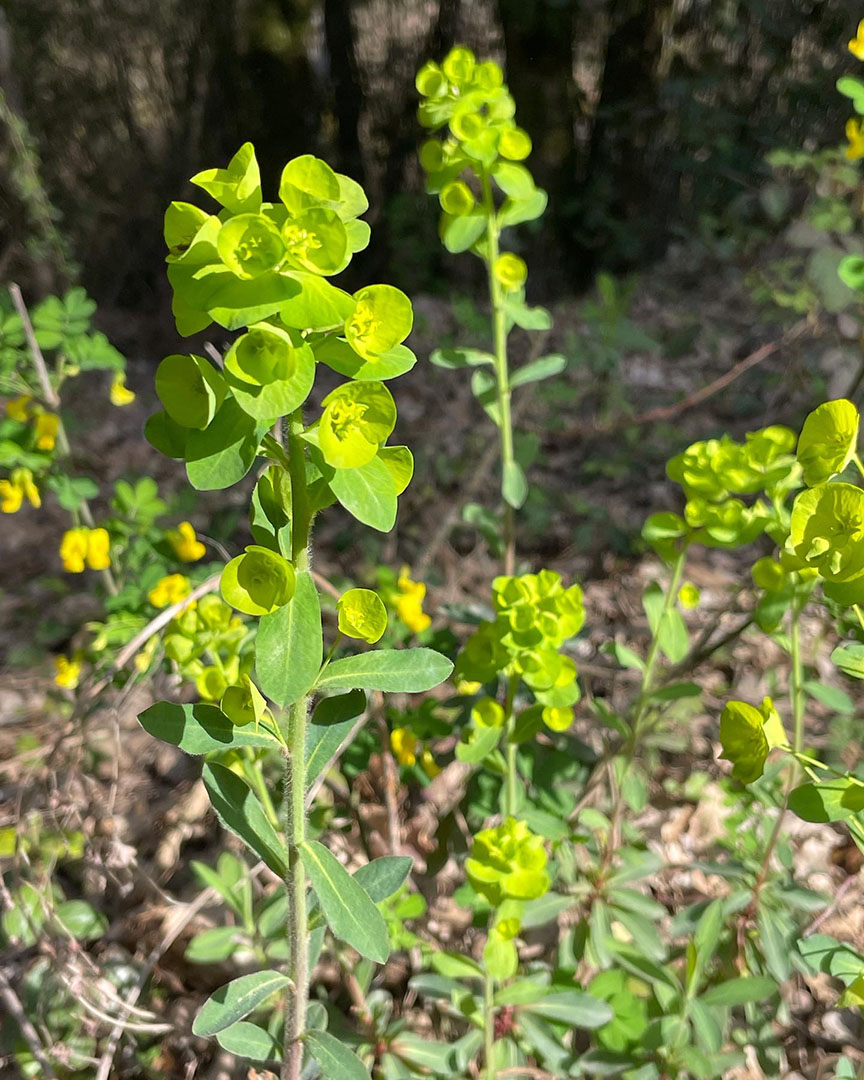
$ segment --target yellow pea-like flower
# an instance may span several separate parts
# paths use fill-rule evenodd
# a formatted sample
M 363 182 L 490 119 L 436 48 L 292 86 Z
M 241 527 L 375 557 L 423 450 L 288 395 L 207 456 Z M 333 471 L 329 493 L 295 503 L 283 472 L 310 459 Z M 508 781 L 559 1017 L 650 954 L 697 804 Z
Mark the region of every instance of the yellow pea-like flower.
M 0 511 L 6 514 L 16 513 L 21 507 L 23 500 L 23 493 L 20 487 L 8 480 L 4 479 L 0 481 Z
M 184 521 L 179 524 L 177 529 L 168 531 L 167 539 L 178 559 L 184 562 L 193 562 L 202 558 L 206 551 L 205 545 L 198 540 L 194 528 L 190 522 Z
M 125 383 L 125 375 L 122 373 L 117 373 L 114 377 L 109 393 L 110 400 L 112 404 L 118 407 L 122 407 L 130 404 L 134 401 L 136 396 L 134 392 L 127 387 Z
M 441 768 L 437 763 L 432 753 L 427 749 L 423 749 L 420 760 L 422 769 L 430 779 L 433 779 L 441 773 Z
M 846 127 L 846 134 L 849 144 L 846 149 L 846 155 L 849 160 L 857 160 L 864 157 L 864 131 L 860 122 L 854 118 L 850 118 L 847 122 Z
M 110 565 L 110 540 L 108 532 L 103 528 L 90 529 L 83 527 L 67 530 L 61 542 L 60 555 L 64 569 L 71 573 L 82 573 L 86 567 L 95 570 L 107 569 Z
M 396 612 L 401 621 L 411 630 L 415 633 L 420 633 L 430 625 L 431 619 L 423 610 L 422 604 L 426 594 L 426 585 L 421 582 L 416 582 L 411 579 L 405 567 L 397 581 L 399 593 L 395 600 Z
M 864 20 L 861 20 L 858 25 L 856 37 L 849 41 L 848 46 L 850 52 L 859 60 L 864 60 Z
M 186 577 L 180 574 L 174 574 L 162 577 L 149 592 L 148 597 L 150 603 L 157 608 L 164 608 L 181 600 L 188 596 L 191 590 L 190 582 Z
M 418 738 L 409 728 L 396 728 L 391 732 L 390 741 L 393 754 L 399 764 L 405 766 L 415 765 L 418 745 Z
M 30 395 L 17 397 L 6 402 L 5 411 L 8 418 L 21 423 L 26 422 L 30 417 L 30 406 L 33 400 Z
M 54 413 L 42 412 L 35 417 L 35 443 L 38 450 L 50 451 L 54 449 L 59 429 L 59 417 Z
M 79 684 L 82 666 L 79 660 L 61 655 L 55 658 L 56 673 L 54 681 L 57 686 L 66 689 L 75 689 Z

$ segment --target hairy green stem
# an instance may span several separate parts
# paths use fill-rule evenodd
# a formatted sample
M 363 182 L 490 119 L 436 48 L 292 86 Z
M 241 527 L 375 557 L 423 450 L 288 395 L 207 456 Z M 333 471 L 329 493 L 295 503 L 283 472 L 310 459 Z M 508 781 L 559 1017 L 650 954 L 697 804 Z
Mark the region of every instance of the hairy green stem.
M 518 791 L 517 744 L 512 741 L 516 719 L 514 711 L 514 701 L 519 682 L 519 675 L 514 675 L 509 677 L 505 706 L 506 773 L 505 790 L 505 817 L 515 817 Z
M 507 345 L 507 327 L 501 286 L 495 274 L 495 265 L 499 256 L 499 230 L 490 181 L 485 174 L 482 178 L 483 188 L 483 202 L 486 219 L 487 253 L 486 258 L 489 294 L 493 315 L 493 348 L 495 360 L 494 370 L 496 380 L 501 458 L 502 480 L 515 460 L 511 407 L 511 393 Z M 511 576 L 515 570 L 515 524 L 513 507 L 504 499 L 504 572 Z
M 494 1002 L 494 979 L 486 972 L 484 982 L 484 1054 L 485 1080 L 496 1080 L 496 1070 L 494 1060 L 495 1022 L 496 1012 Z
M 303 1063 L 303 1045 L 309 984 L 308 945 L 308 922 L 306 892 L 306 875 L 301 854 L 306 840 L 306 820 L 305 801 L 306 779 L 305 749 L 309 704 L 307 695 L 290 707 L 282 803 L 282 817 L 288 857 L 288 865 L 285 882 L 289 900 L 287 923 L 287 937 L 289 949 L 288 972 L 293 984 L 287 989 L 282 1072 L 282 1080 L 300 1080 Z M 309 565 L 309 538 L 311 519 L 308 504 L 306 478 L 306 448 L 301 436 L 303 429 L 302 410 L 298 409 L 290 418 L 288 438 L 288 459 L 292 501 L 291 539 L 293 560 L 297 570 L 307 570 Z

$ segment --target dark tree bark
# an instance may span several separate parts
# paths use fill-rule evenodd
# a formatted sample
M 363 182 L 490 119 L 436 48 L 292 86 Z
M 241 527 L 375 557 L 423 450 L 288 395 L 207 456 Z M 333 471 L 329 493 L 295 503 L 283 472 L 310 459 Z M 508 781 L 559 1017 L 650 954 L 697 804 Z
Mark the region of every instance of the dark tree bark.
M 329 59 L 330 78 L 338 126 L 337 145 L 340 168 L 363 185 L 365 174 L 359 136 L 359 125 L 364 106 L 364 96 L 356 57 L 354 25 L 352 15 L 352 0 L 324 0 L 324 20 L 325 36 Z

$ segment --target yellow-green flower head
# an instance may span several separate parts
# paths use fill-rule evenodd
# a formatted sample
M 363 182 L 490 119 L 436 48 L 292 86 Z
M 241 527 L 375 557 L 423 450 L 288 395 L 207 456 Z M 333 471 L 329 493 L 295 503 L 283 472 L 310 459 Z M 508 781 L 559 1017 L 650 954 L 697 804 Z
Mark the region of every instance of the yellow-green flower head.
M 549 889 L 550 881 L 546 868 L 547 858 L 543 838 L 532 833 L 527 824 L 510 817 L 498 826 L 481 831 L 475 836 L 470 857 L 465 862 L 466 873 L 473 888 L 496 907 L 505 899 L 526 900 L 539 898 Z
M 286 257 L 286 248 L 279 230 L 272 220 L 262 214 L 251 213 L 237 215 L 228 219 L 222 226 L 217 236 L 216 244 L 220 259 L 235 275 L 246 280 L 253 279 L 276 268 Z
M 383 602 L 376 592 L 368 589 L 355 588 L 346 591 L 339 599 L 337 605 L 338 628 L 341 633 L 348 637 L 359 639 L 371 644 L 376 642 L 380 639 L 387 627 L 387 613 Z
M 821 404 L 806 417 L 798 443 L 797 458 L 802 468 L 804 481 L 810 487 L 827 481 L 834 475 L 842 472 L 852 459 L 857 447 L 860 419 L 856 406 L 848 400 L 840 399 Z
M 718 500 L 725 498 L 731 490 L 726 477 L 726 470 L 746 469 L 743 447 L 724 436 L 725 438 L 696 442 L 670 460 L 667 465 L 667 475 L 674 481 L 680 484 L 688 498 L 699 496 L 709 499 Z
M 504 709 L 497 701 L 488 697 L 482 697 L 473 705 L 471 712 L 471 719 L 475 726 L 485 728 L 494 727 L 498 728 L 503 727 L 505 719 Z
M 64 570 L 73 573 L 83 572 L 85 567 L 95 570 L 107 569 L 110 565 L 110 540 L 108 532 L 103 528 L 90 529 L 82 527 L 68 530 L 61 540 L 60 555 Z
M 816 569 L 825 581 L 835 583 L 849 582 L 864 575 L 864 490 L 850 484 L 839 482 L 819 484 L 799 494 L 793 506 L 790 525 L 790 534 L 784 554 L 784 564 L 794 569 L 804 566 Z
M 689 500 L 685 506 L 684 515 L 687 525 L 700 531 L 693 539 L 709 547 L 737 547 L 750 543 L 763 532 L 770 519 L 767 509 L 760 501 L 750 508 L 738 499 L 728 498 L 721 503 L 711 502 L 704 498 L 698 497 Z
M 528 648 L 546 642 L 556 648 L 579 631 L 584 623 L 584 611 L 581 588 L 576 584 L 565 590 L 559 574 L 544 569 L 538 574 L 527 574 L 520 577 L 498 577 L 493 582 L 493 603 L 498 619 L 507 624 L 508 632 L 504 642 L 522 648 Z
M 161 578 L 148 593 L 148 601 L 157 608 L 164 608 L 186 598 L 192 590 L 188 578 L 180 574 L 173 574 Z
M 466 183 L 460 179 L 445 185 L 439 195 L 439 201 L 444 212 L 455 217 L 463 216 L 471 212 L 475 206 L 475 198 L 473 193 Z M 440 146 L 436 141 L 431 145 Z
M 222 712 L 237 726 L 244 726 L 253 722 L 257 725 L 267 713 L 266 700 L 247 674 L 243 674 L 236 685 L 227 687 L 223 693 L 220 705 Z
M 206 546 L 198 540 L 193 525 L 187 521 L 183 521 L 173 530 L 169 530 L 166 537 L 174 553 L 179 560 L 185 562 L 192 562 L 200 560 L 206 552 Z
M 375 363 L 386 353 L 405 340 L 413 326 L 413 310 L 410 299 L 400 290 L 390 285 L 381 284 L 365 287 L 354 294 L 355 308 L 344 324 L 345 338 L 357 354 L 370 363 Z
M 505 290 L 512 291 L 523 286 L 527 278 L 527 266 L 523 259 L 512 253 L 502 253 L 494 265 L 494 273 L 496 278 Z
M 335 468 L 357 468 L 370 462 L 392 432 L 396 421 L 396 406 L 391 394 L 382 382 L 364 380 L 346 383 L 338 387 L 324 398 L 322 415 L 318 429 L 319 446 L 325 461 Z
M 748 785 L 763 775 L 765 760 L 773 747 L 789 745 L 782 722 L 770 698 L 765 697 L 760 709 L 741 701 L 731 701 L 724 707 L 720 722 L 721 757 L 733 763 L 732 776 Z
M 781 592 L 788 583 L 788 574 L 780 562 L 770 556 L 766 556 L 756 561 L 751 568 L 751 573 L 754 583 L 759 587 L 768 592 Z
M 296 577 L 293 565 L 280 554 L 262 546 L 249 545 L 243 554 L 232 559 L 224 568 L 221 576 L 220 589 L 222 596 L 227 603 L 243 613 L 255 616 L 269 614 L 288 603 L 294 596 Z
M 281 234 L 286 248 L 289 262 L 304 270 L 323 275 L 335 274 L 343 267 L 348 246 L 347 232 L 343 223 L 335 211 L 318 207 L 314 207 L 295 218 L 289 218 L 283 225 Z
M 781 425 L 772 425 L 745 436 L 744 452 L 748 471 L 745 484 L 738 484 L 732 478 L 731 490 L 741 493 L 754 493 L 760 490 L 770 490 L 782 483 L 794 483 L 800 487 L 794 455 L 796 436 L 792 430 Z

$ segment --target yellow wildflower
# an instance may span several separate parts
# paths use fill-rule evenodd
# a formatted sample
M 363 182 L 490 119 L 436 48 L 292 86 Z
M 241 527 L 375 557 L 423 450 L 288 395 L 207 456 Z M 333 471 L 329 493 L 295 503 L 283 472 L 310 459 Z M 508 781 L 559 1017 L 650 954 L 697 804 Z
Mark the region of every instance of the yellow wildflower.
M 4 479 L 0 481 L 0 511 L 7 514 L 16 513 L 21 507 L 23 500 L 23 493 L 19 486 L 13 484 L 8 480 Z
M 423 612 L 423 603 L 426 593 L 426 585 L 421 582 L 416 582 L 411 579 L 407 567 L 404 567 L 397 581 L 397 586 L 399 593 L 395 600 L 396 612 L 401 621 L 414 633 L 419 633 L 426 629 L 431 623 L 430 617 Z
M 856 37 L 848 42 L 848 47 L 850 52 L 859 60 L 864 60 L 864 20 L 861 20 L 858 25 Z
M 179 524 L 177 529 L 168 531 L 167 538 L 175 554 L 180 561 L 187 562 L 193 562 L 202 558 L 206 551 L 205 545 L 198 540 L 194 528 L 190 522 L 184 521 Z
M 54 681 L 57 686 L 66 689 L 75 689 L 79 683 L 82 665 L 76 658 L 67 658 L 64 654 L 55 658 L 56 672 Z
M 157 647 L 159 643 L 159 635 L 153 635 L 141 650 L 134 656 L 134 664 L 136 671 L 142 674 L 148 670 L 152 662 Z
M 111 403 L 116 406 L 122 407 L 132 403 L 137 395 L 125 385 L 125 373 L 117 373 L 114 377 L 110 390 L 109 395 Z
M 39 508 L 41 504 L 41 497 L 30 470 L 25 468 L 19 468 L 13 470 L 8 480 L 0 480 L 0 510 L 5 513 L 15 513 L 20 509 L 25 498 L 35 508 Z
M 5 406 L 5 410 L 7 417 L 15 421 L 23 423 L 29 419 L 30 413 L 30 405 L 33 399 L 29 396 L 21 396 L 8 401 Z
M 396 728 L 391 732 L 390 741 L 393 754 L 400 765 L 406 766 L 415 765 L 418 742 L 417 736 L 407 728 Z
M 45 451 L 50 451 L 54 449 L 59 428 L 59 418 L 55 413 L 41 412 L 35 418 L 35 441 L 37 449 Z
M 64 534 L 61 544 L 60 555 L 64 568 L 67 572 L 76 573 L 84 572 L 85 566 L 95 570 L 105 569 L 110 566 L 110 537 L 104 528 L 89 529 L 82 527 L 69 530 Z
M 442 772 L 441 768 L 437 763 L 432 753 L 427 749 L 423 749 L 420 760 L 421 766 L 428 777 L 432 780 Z
M 851 117 L 847 122 L 846 127 L 846 135 L 849 142 L 846 151 L 847 158 L 854 161 L 864 157 L 864 131 L 859 121 Z
M 191 591 L 189 580 L 181 574 L 174 574 L 162 577 L 149 592 L 148 597 L 151 604 L 158 608 L 164 608 L 185 598 Z

